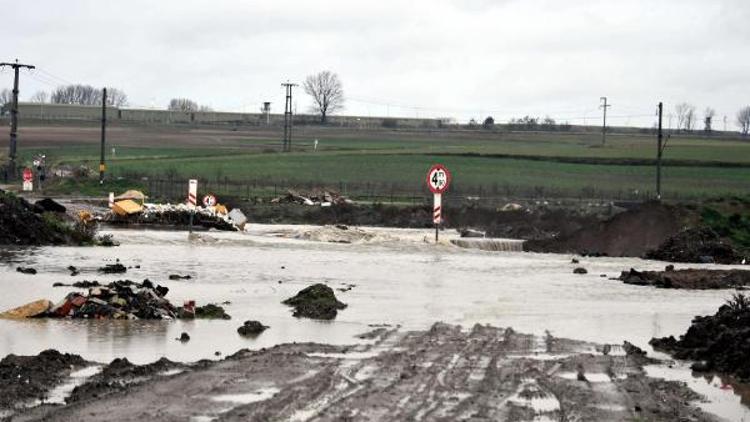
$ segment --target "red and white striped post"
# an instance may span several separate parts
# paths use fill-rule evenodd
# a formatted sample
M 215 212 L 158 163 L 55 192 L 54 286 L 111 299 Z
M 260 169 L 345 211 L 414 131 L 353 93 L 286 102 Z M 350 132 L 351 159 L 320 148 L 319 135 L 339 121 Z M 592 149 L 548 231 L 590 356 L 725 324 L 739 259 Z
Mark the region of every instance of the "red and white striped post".
M 432 166 L 428 172 L 426 181 L 430 191 L 434 194 L 433 217 L 433 222 L 435 226 L 435 237 L 436 243 L 438 242 L 439 232 L 439 227 L 443 220 L 442 217 L 442 195 L 447 189 L 450 184 L 451 179 L 451 175 L 447 168 L 441 164 L 437 164 Z
M 193 233 L 192 232 L 193 221 L 195 209 L 197 202 L 197 189 L 198 181 L 195 179 L 189 179 L 188 200 L 188 206 L 190 210 L 189 232 Z

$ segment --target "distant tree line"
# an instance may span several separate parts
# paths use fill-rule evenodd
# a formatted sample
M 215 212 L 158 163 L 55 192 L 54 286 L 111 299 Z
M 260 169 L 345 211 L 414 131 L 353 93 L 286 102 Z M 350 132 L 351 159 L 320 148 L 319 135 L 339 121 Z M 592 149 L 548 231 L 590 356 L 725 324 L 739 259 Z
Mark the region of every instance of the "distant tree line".
M 169 103 L 167 109 L 171 111 L 192 112 L 206 112 L 213 111 L 213 109 L 206 105 L 200 105 L 196 102 L 187 98 L 172 98 Z
M 527 115 L 523 117 L 510 119 L 507 125 L 510 130 L 527 130 L 558 131 L 569 131 L 573 127 L 568 123 L 559 123 L 549 116 L 544 117 L 543 119 L 538 117 L 532 117 Z

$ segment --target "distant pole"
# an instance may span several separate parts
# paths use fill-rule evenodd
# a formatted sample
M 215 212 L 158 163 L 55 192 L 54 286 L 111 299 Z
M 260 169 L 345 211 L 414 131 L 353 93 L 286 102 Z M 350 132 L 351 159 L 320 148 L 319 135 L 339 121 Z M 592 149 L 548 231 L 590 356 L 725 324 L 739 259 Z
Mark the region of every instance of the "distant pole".
M 106 129 L 106 115 L 107 107 L 106 109 L 107 97 L 107 89 L 103 87 L 102 94 L 102 106 L 101 129 L 101 143 L 100 154 L 99 177 L 99 181 L 100 185 L 103 184 L 104 178 L 104 174 L 106 169 L 105 160 L 105 151 Z
M 292 98 L 292 88 L 298 85 L 287 81 L 288 82 L 280 84 L 285 87 L 286 95 L 284 117 L 284 129 L 283 152 L 291 152 L 292 132 L 293 123 Z
M 604 146 L 606 142 L 606 124 L 607 108 L 612 107 L 610 106 L 612 105 L 608 104 L 608 100 L 607 97 L 602 97 L 599 99 L 603 102 L 602 103 L 599 107 L 603 109 L 603 116 L 602 137 L 602 146 Z
M 18 105 L 19 83 L 19 68 L 35 69 L 34 65 L 19 64 L 17 58 L 15 63 L 0 63 L 0 67 L 8 66 L 14 69 L 14 86 L 12 92 L 13 96 L 11 107 L 11 121 L 10 144 L 8 176 L 10 180 L 15 180 L 16 176 L 16 155 L 17 147 Z
M 663 140 L 662 122 L 663 114 L 663 103 L 659 101 L 658 108 L 658 133 L 657 140 L 658 138 L 657 147 L 657 168 L 656 183 L 657 199 L 661 201 L 661 172 L 662 158 L 663 146 L 662 148 Z

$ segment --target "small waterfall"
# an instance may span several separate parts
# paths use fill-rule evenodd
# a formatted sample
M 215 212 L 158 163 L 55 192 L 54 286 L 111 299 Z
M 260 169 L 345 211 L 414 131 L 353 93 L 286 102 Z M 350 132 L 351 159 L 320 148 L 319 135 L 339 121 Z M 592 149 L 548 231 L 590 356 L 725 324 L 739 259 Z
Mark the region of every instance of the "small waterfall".
M 523 240 L 514 239 L 486 238 L 461 238 L 459 239 L 452 239 L 451 243 L 459 247 L 470 249 L 476 249 L 488 251 L 513 252 L 523 252 Z

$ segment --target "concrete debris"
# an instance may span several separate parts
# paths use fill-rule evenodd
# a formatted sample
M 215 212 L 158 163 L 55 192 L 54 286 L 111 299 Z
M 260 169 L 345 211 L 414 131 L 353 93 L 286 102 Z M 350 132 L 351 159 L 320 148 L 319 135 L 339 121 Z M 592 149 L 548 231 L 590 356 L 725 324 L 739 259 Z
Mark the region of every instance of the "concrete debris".
M 307 193 L 303 194 L 291 189 L 288 190 L 286 195 L 275 198 L 271 200 L 271 203 L 296 203 L 310 206 L 317 205 L 323 206 L 340 205 L 352 203 L 352 201 L 336 192 L 336 191 L 315 189 Z

